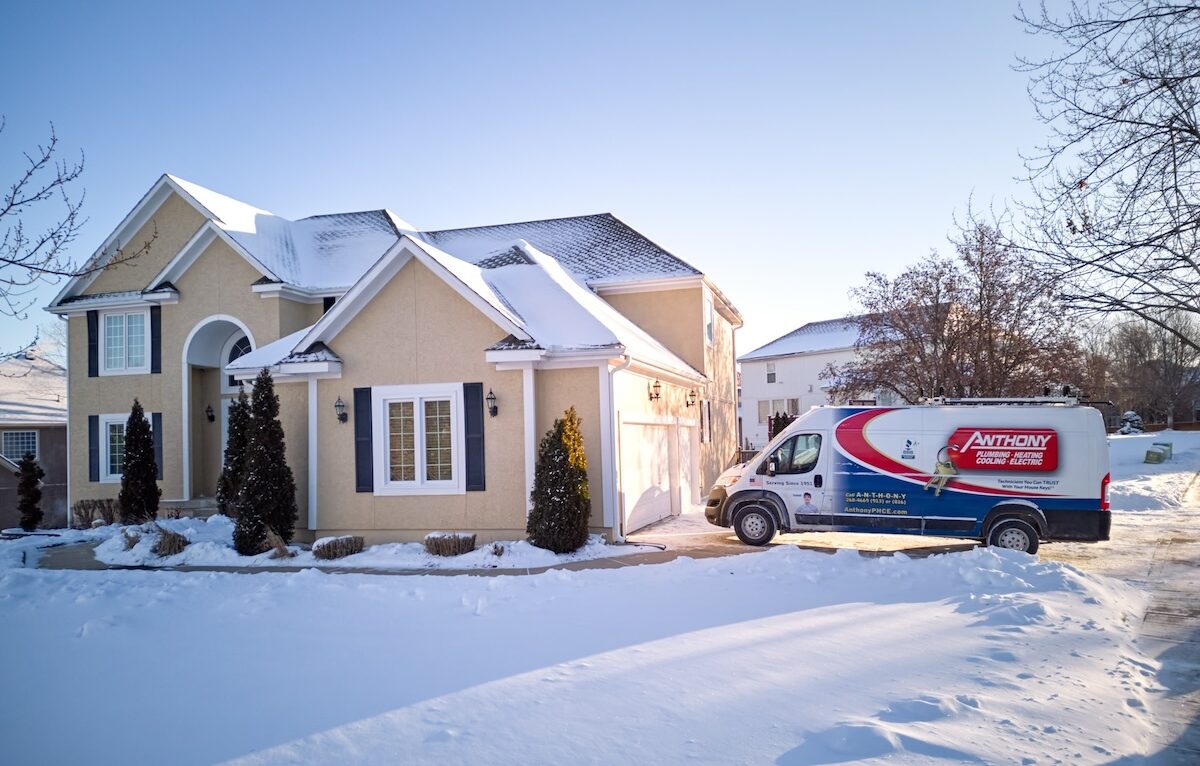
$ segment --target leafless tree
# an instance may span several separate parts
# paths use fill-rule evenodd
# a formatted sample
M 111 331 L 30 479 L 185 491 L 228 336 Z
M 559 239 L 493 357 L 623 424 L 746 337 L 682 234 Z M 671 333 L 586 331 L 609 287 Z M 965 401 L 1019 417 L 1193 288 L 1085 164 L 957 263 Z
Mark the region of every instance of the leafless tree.
M 62 159 L 57 133 L 51 124 L 48 141 L 32 151 L 22 151 L 22 168 L 0 198 L 0 314 L 24 319 L 36 300 L 35 291 L 41 285 L 89 273 L 94 269 L 121 264 L 139 256 L 148 250 L 155 235 L 131 251 L 117 247 L 107 264 L 78 265 L 70 258 L 69 246 L 77 237 L 86 220 L 80 216 L 85 194 L 73 191 L 84 169 L 84 156 L 81 151 L 77 159 Z M 36 337 L 16 349 L 0 349 L 0 360 L 24 352 L 37 343 Z M 0 138 L 7 124 L 0 116 Z
M 1173 311 L 1200 313 L 1200 21 L 1200 5 L 1159 0 L 1100 0 L 1091 3 L 1071 1 L 1061 12 L 1050 13 L 1044 4 L 1034 14 L 1022 8 L 1017 17 L 1031 34 L 1050 43 L 1054 51 L 1043 57 L 1021 59 L 1018 68 L 1031 74 L 1029 92 L 1039 115 L 1050 131 L 1047 143 L 1025 160 L 1037 199 L 1025 207 L 1029 222 L 1024 246 L 1058 268 L 1064 298 L 1074 307 L 1092 311 L 1134 314 L 1168 332 L 1175 332 L 1163 318 Z M 1193 346 L 1197 340 L 1175 334 L 1181 342 Z
M 1078 381 L 1082 374 L 1081 356 L 1072 328 L 1041 269 L 1005 244 L 999 231 L 983 224 L 971 224 L 956 242 L 956 259 L 946 259 L 933 254 L 892 280 L 881 274 L 869 272 L 865 285 L 852 291 L 852 297 L 863 311 L 854 361 L 825 371 L 834 400 L 847 400 L 876 390 L 889 391 L 909 402 L 938 394 L 980 396 L 1028 396 L 1042 393 L 1046 385 Z

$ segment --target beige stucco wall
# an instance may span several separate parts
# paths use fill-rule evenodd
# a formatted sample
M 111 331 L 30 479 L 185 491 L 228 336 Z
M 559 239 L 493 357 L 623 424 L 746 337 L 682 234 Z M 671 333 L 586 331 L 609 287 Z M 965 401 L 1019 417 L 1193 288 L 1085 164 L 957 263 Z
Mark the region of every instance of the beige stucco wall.
M 733 325 L 720 312 L 715 312 L 714 342 L 709 344 L 705 337 L 704 297 L 711 292 L 703 285 L 692 288 L 603 295 L 604 299 L 647 331 L 682 359 L 711 380 L 698 394 L 700 398 L 710 400 L 713 420 L 712 441 L 700 444 L 702 493 L 706 493 L 720 473 L 727 467 L 737 449 L 736 368 Z M 627 399 L 640 409 L 638 401 L 647 402 L 643 389 L 641 397 L 632 396 Z M 698 408 L 687 408 L 686 417 L 699 419 Z M 670 397 L 679 396 L 687 388 L 671 389 Z M 656 403 L 656 410 L 662 411 L 665 403 Z
M 702 285 L 691 288 L 614 294 L 603 294 L 603 298 L 628 318 L 641 327 L 674 353 L 698 371 L 704 372 L 706 361 L 705 351 Z
M 313 307 L 276 298 L 263 298 L 250 287 L 262 275 L 222 241 L 214 241 L 175 282 L 180 294 L 179 303 L 162 306 L 161 374 L 141 374 L 88 377 L 86 317 L 75 314 L 68 321 L 70 393 L 71 499 L 117 496 L 120 484 L 88 482 L 88 415 L 127 412 L 135 396 L 148 412 L 163 412 L 164 477 L 160 484 L 164 501 L 182 498 L 183 351 L 190 332 L 207 319 L 219 314 L 235 317 L 248 328 L 256 348 L 296 329 Z M 306 488 L 304 480 L 307 458 L 307 404 L 304 384 L 277 385 L 287 446 L 286 457 L 298 479 L 297 501 L 300 508 L 300 527 L 306 517 Z M 219 422 L 210 424 L 194 407 L 219 406 L 215 372 L 205 402 L 194 401 L 189 425 L 196 444 L 203 452 L 203 469 L 193 477 L 192 497 L 211 492 L 215 484 L 213 461 L 219 461 Z M 167 243 L 164 232 L 181 231 L 190 225 L 192 209 L 167 208 L 168 201 L 155 217 L 159 220 L 159 237 L 154 246 Z M 123 289 L 110 280 L 107 289 Z M 103 273 L 95 283 L 109 276 Z
M 594 366 L 581 368 L 539 370 L 535 372 L 535 387 L 537 402 L 536 431 L 538 442 L 554 425 L 554 421 L 562 417 L 569 407 L 574 406 L 580 419 L 588 468 L 588 479 L 592 510 L 589 524 L 593 531 L 599 533 L 604 532 L 603 505 L 603 476 L 599 387 L 599 368 Z
M 153 216 L 136 234 L 119 243 L 124 254 L 128 255 L 135 252 L 147 242 L 152 241 L 146 252 L 119 265 L 103 270 L 83 292 L 84 295 L 144 289 L 152 286 L 148 282 L 162 270 L 196 232 L 206 219 L 191 205 L 173 192 L 160 206 Z
M 525 508 L 522 372 L 499 372 L 485 360 L 484 350 L 508 334 L 415 259 L 403 267 L 380 292 L 329 344 L 343 360 L 342 378 L 318 381 L 317 419 L 318 437 L 318 534 L 361 533 L 370 542 L 420 539 L 427 530 L 475 531 L 480 541 L 524 536 Z M 379 496 L 355 491 L 353 389 L 367 386 L 476 382 L 497 395 L 498 417 L 484 417 L 485 491 L 425 496 Z M 346 404 L 351 419 L 345 425 L 336 421 L 332 404 L 340 397 Z

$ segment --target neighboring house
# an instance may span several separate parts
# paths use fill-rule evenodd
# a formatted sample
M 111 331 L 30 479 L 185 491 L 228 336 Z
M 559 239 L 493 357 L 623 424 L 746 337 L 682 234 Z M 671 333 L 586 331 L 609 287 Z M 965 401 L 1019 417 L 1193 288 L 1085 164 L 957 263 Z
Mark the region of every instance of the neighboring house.
M 829 365 L 839 366 L 854 360 L 858 329 L 854 316 L 808 323 L 740 357 L 741 395 L 744 404 L 741 437 L 744 444 L 756 449 L 765 446 L 768 440 L 768 418 L 775 414 L 801 415 L 813 407 L 832 403 L 828 394 L 829 381 L 822 379 L 822 374 Z M 877 392 L 863 398 L 851 400 L 850 404 L 890 404 L 893 398 L 886 392 Z
M 276 378 L 289 463 L 296 475 L 301 535 L 363 534 L 369 542 L 418 539 L 430 530 L 470 530 L 482 540 L 522 537 L 538 441 L 570 405 L 582 417 L 592 501 L 592 529 L 614 538 L 696 503 L 736 452 L 733 333 L 742 317 L 705 275 L 608 214 L 421 233 L 387 210 L 286 219 L 177 178 L 163 176 L 93 256 L 95 265 L 109 264 L 117 247 L 152 241 L 148 254 L 71 281 L 47 309 L 69 318 L 71 499 L 115 496 L 122 468 L 123 425 L 133 398 L 139 398 L 153 424 L 165 506 L 208 513 L 221 467 L 227 406 L 238 384 L 268 366 Z
M 33 452 L 44 471 L 41 507 L 44 515 L 41 527 L 65 527 L 67 520 L 67 374 L 65 369 L 42 356 L 35 349 L 0 363 L 0 528 L 15 527 L 18 522 L 16 480 L 17 463 L 26 452 Z

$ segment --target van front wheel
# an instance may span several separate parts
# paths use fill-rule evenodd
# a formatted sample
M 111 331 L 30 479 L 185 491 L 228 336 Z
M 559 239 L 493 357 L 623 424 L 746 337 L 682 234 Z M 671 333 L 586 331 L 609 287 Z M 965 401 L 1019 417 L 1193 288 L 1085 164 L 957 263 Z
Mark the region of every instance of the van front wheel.
M 1037 552 L 1039 544 L 1037 532 L 1032 525 L 1025 521 L 1018 519 L 1007 519 L 996 524 L 989 533 L 987 543 L 991 546 L 1023 551 L 1032 554 Z
M 754 505 L 739 511 L 735 518 L 734 529 L 738 537 L 744 544 L 756 546 L 763 546 L 769 543 L 777 531 L 777 524 L 773 515 L 770 510 L 759 505 Z

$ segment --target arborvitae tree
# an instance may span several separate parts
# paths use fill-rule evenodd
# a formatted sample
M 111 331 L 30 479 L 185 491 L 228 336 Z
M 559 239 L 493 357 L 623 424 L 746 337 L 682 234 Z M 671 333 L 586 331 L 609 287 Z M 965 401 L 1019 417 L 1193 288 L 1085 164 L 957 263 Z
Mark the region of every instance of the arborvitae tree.
M 284 431 L 278 418 L 279 404 L 270 373 L 264 368 L 256 378 L 251 402 L 244 478 L 236 503 L 237 525 L 235 529 L 234 544 L 240 554 L 253 555 L 263 551 L 266 529 L 270 528 L 287 543 L 292 539 L 297 511 L 295 499 L 295 484 L 293 474 L 286 462 Z
M 39 466 L 32 452 L 27 452 L 18 463 L 18 482 L 17 486 L 18 500 L 18 510 L 20 514 L 20 527 L 27 532 L 34 532 L 44 516 L 40 506 L 42 495 L 42 480 L 45 474 L 43 469 Z
M 141 524 L 157 518 L 161 491 L 157 484 L 157 465 L 154 453 L 153 433 L 139 401 L 135 399 L 125 428 L 123 470 L 118 504 L 122 522 L 129 524 Z
M 768 422 L 768 439 L 772 439 L 781 432 L 797 418 L 786 413 L 777 413 L 769 417 Z
M 536 546 L 560 553 L 572 552 L 583 546 L 587 541 L 590 510 L 590 498 L 587 474 L 587 464 L 579 418 L 573 405 L 543 438 L 540 443 L 533 488 L 531 493 L 532 509 L 527 522 L 527 531 L 530 541 Z
M 222 472 L 218 480 L 216 496 L 219 513 L 229 516 L 233 515 L 237 498 L 244 480 L 245 472 L 250 413 L 249 398 L 241 384 L 237 398 L 232 401 L 228 410 L 227 439 L 224 452 Z

